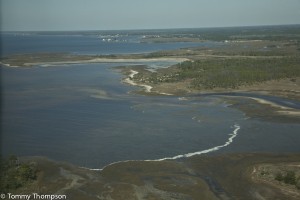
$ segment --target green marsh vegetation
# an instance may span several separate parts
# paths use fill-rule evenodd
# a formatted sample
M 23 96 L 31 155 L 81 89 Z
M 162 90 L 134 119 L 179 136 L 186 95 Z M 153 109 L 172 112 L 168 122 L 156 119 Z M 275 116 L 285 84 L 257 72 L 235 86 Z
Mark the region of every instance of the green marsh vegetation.
M 37 179 L 37 170 L 38 172 L 36 165 L 33 163 L 26 163 L 20 162 L 18 158 L 15 156 L 11 156 L 7 159 L 2 159 L 1 162 L 1 174 L 0 189 L 1 193 L 10 192 L 17 189 L 25 186 Z
M 265 57 L 267 58 L 223 58 L 205 59 L 194 61 L 188 61 L 178 64 L 175 66 L 177 70 L 170 73 L 163 73 L 159 72 L 151 74 L 148 81 L 151 83 L 157 84 L 165 82 L 175 82 L 187 80 L 191 80 L 191 87 L 198 89 L 208 89 L 219 88 L 234 89 L 244 85 L 249 85 L 260 82 L 289 78 L 293 79 L 300 76 L 300 57 L 285 57 L 271 58 Z

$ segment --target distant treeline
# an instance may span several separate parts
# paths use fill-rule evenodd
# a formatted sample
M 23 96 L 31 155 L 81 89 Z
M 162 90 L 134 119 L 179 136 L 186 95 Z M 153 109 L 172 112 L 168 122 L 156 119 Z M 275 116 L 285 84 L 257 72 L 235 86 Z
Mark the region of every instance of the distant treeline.
M 277 26 L 256 26 L 234 27 L 228 27 L 206 28 L 183 29 L 159 30 L 152 30 L 151 33 L 158 35 L 161 37 L 170 38 L 174 37 L 178 38 L 185 37 L 192 38 L 196 38 L 204 40 L 220 41 L 229 40 L 267 40 L 271 41 L 294 40 L 300 40 L 300 25 L 279 25 Z M 145 32 L 144 34 L 149 34 L 149 32 Z
M 20 32 L 21 34 L 48 35 L 83 35 L 87 36 L 110 35 L 136 35 L 157 36 L 167 38 L 173 37 L 178 38 L 186 37 L 193 38 L 197 38 L 205 40 L 212 40 L 216 41 L 229 40 L 243 39 L 266 40 L 300 40 L 300 25 L 285 25 L 263 26 L 253 26 L 231 27 L 202 28 L 192 28 L 170 29 L 160 29 L 138 30 L 122 30 L 92 31 L 53 31 L 31 32 Z M 11 32 L 15 34 L 17 32 Z M 9 32 L 3 32 L 6 33 L 11 33 Z
M 153 83 L 166 82 L 174 82 L 186 80 L 191 80 L 191 87 L 199 89 L 227 88 L 237 88 L 243 85 L 250 85 L 254 83 L 286 78 L 294 78 L 300 76 L 300 57 L 282 57 L 280 58 L 255 58 L 257 59 L 249 58 L 211 59 L 207 59 L 195 61 L 188 61 L 178 64 L 176 72 L 172 72 L 171 74 L 155 73 L 149 78 L 149 82 Z
M 204 29 L 201 35 L 202 35 L 203 39 L 210 40 L 217 40 L 215 41 L 222 40 L 267 40 L 276 41 L 281 40 L 279 41 L 286 40 L 299 40 L 300 38 L 300 26 L 298 25 L 291 25 L 289 26 L 269 26 L 247 27 L 236 27 L 220 28 L 208 29 Z

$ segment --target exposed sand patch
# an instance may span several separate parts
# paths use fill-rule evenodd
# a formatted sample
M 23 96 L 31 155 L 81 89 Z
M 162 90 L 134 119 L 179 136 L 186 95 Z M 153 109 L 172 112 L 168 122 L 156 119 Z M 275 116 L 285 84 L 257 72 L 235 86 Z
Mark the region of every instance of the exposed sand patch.
M 278 111 L 275 111 L 280 114 L 287 115 L 300 116 L 300 111 L 296 109 L 291 108 L 283 106 L 277 104 L 263 99 L 251 97 L 249 97 L 249 98 L 254 100 L 261 104 L 265 104 L 271 106 L 275 108 L 282 109 Z
M 124 82 L 129 84 L 131 85 L 143 87 L 145 88 L 145 92 L 151 92 L 151 90 L 153 87 L 149 85 L 142 84 L 138 84 L 136 83 L 132 80 L 136 74 L 140 73 L 139 72 L 131 69 L 130 71 L 131 73 L 129 74 L 129 78 L 124 79 Z
M 290 108 L 283 106 L 273 103 L 273 102 L 258 98 L 251 97 L 247 97 L 254 100 L 261 104 L 266 104 L 276 108 L 285 109 L 290 109 Z
M 282 111 L 277 111 L 277 113 L 284 114 L 285 115 L 289 115 L 300 116 L 300 111 L 288 111 L 284 110 Z
M 51 66 L 67 64 L 76 64 L 95 63 L 126 63 L 153 62 L 178 62 L 183 62 L 188 60 L 190 59 L 184 58 L 176 58 L 166 57 L 164 58 L 135 58 L 137 59 L 131 58 L 121 58 L 112 59 L 110 58 L 98 58 L 86 60 L 82 60 L 66 61 L 45 62 L 34 62 L 24 63 L 23 65 L 28 67 L 31 66 L 41 65 L 46 66 Z M 8 64 L 4 64 L 7 65 L 8 67 Z

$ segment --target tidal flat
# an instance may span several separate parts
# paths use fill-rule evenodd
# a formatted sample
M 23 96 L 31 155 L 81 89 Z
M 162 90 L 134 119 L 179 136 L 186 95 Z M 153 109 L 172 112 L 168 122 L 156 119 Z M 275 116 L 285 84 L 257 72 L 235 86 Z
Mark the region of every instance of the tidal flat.
M 42 194 L 62 194 L 66 195 L 68 199 L 123 199 L 132 200 L 143 199 L 147 200 L 154 199 L 209 199 L 258 199 L 262 198 L 271 199 L 275 198 L 296 200 L 300 197 L 300 193 L 296 184 L 299 184 L 299 177 L 294 185 L 276 179 L 278 172 L 286 173 L 292 170 L 296 178 L 300 175 L 299 164 L 300 154 L 272 154 L 244 153 L 242 154 L 227 154 L 215 156 L 208 155 L 191 157 L 191 158 L 174 161 L 130 161 L 113 164 L 108 166 L 101 170 L 95 170 L 82 168 L 66 163 L 57 162 L 41 157 L 29 157 L 20 159 L 23 162 L 30 162 L 35 164 L 38 170 L 36 180 L 19 189 L 15 190 L 14 193 L 18 193 L 27 194 L 33 191 Z

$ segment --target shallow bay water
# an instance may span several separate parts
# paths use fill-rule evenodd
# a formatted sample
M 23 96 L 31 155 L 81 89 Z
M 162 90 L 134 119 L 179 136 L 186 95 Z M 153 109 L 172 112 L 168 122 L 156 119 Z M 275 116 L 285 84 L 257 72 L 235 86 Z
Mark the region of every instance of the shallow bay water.
M 184 100 L 178 96 L 143 96 L 129 92 L 140 88 L 122 83 L 123 76 L 112 67 L 128 64 L 94 64 L 59 65 L 48 67 L 17 68 L 1 67 L 2 73 L 2 153 L 6 155 L 15 154 L 21 156 L 45 156 L 55 160 L 70 162 L 77 165 L 92 168 L 101 168 L 110 163 L 126 160 L 141 160 L 158 159 L 207 150 L 218 146 L 225 146 L 209 153 L 248 152 L 271 152 L 275 153 L 296 152 L 300 151 L 299 143 L 300 137 L 299 133 L 300 127 L 299 123 L 280 123 L 248 118 L 240 111 L 227 105 L 221 96 L 212 95 L 188 97 Z M 9 53 L 32 52 L 46 48 L 42 44 L 39 37 L 30 36 L 36 46 L 32 49 L 22 51 L 28 45 L 24 39 L 21 50 L 17 48 L 17 40 L 12 40 L 14 44 L 7 48 Z M 63 48 L 51 46 L 47 49 L 54 52 L 61 52 L 65 50 L 73 54 L 70 37 Z M 144 52 L 150 49 L 160 50 L 164 44 L 154 44 L 150 47 L 143 43 L 146 47 L 135 48 L 134 52 Z M 80 53 L 87 54 L 91 53 L 96 54 L 106 50 L 93 49 L 94 42 L 91 48 L 87 48 Z M 153 69 L 162 68 L 174 63 L 147 63 Z M 229 145 L 225 145 L 236 129 L 236 125 L 241 127 L 236 131 L 237 135 Z M 118 45 L 105 47 L 113 50 L 107 53 L 119 53 Z M 62 41 L 59 36 L 50 36 L 51 40 Z M 170 48 L 167 43 L 163 48 Z M 130 49 L 123 52 L 132 53 Z M 81 43 L 74 45 L 79 48 Z
M 196 97 L 186 100 L 182 100 L 176 96 L 159 96 L 155 97 L 135 95 L 128 92 L 138 88 L 121 83 L 123 76 L 112 69 L 113 64 L 89 64 L 87 65 L 74 65 L 43 68 L 37 67 L 29 69 L 13 68 L 3 68 L 3 98 L 2 127 L 3 151 L 4 155 L 13 154 L 24 156 L 45 156 L 57 160 L 67 161 L 82 166 L 94 168 L 100 168 L 110 163 L 125 160 L 138 160 L 159 159 L 208 149 L 224 144 L 233 132 L 235 123 L 241 127 L 237 136 L 231 144 L 217 151 L 219 152 L 267 151 L 272 152 L 298 152 L 299 148 L 295 141 L 300 138 L 296 131 L 300 129 L 298 124 L 274 124 L 267 122 L 247 119 L 242 112 L 227 106 L 221 98 L 216 96 Z

